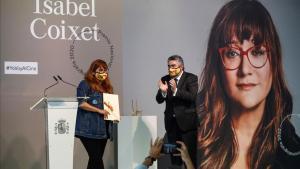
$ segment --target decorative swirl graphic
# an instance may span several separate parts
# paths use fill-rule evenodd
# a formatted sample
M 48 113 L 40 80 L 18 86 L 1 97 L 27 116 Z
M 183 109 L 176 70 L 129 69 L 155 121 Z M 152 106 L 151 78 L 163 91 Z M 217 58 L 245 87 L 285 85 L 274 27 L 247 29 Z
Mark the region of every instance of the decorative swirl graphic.
M 97 31 L 97 35 L 99 36 L 99 35 L 104 39 L 107 46 L 104 46 L 108 48 L 110 55 L 110 59 L 108 63 L 108 69 L 111 69 L 112 63 L 113 65 L 114 55 L 114 47 L 109 38 L 101 29 L 97 29 L 99 30 L 87 30 L 77 33 L 75 38 L 73 39 L 69 49 L 69 57 L 73 66 L 77 72 L 78 72 L 83 75 L 84 75 L 84 71 L 81 69 L 76 60 L 75 53 L 76 52 L 75 43 L 78 41 L 76 40 L 79 34 L 80 36 L 81 34 L 86 32 L 90 33 L 96 31 Z
M 299 138 L 300 132 L 299 133 L 300 127 L 300 114 L 292 114 L 288 115 L 284 118 L 283 119 L 278 130 L 278 141 L 281 148 L 281 149 L 289 155 L 292 156 L 296 156 L 300 155 L 300 136 Z M 286 139 L 293 139 L 295 138 L 283 138 L 283 135 L 287 134 L 286 135 L 285 137 L 291 137 L 289 134 L 285 133 L 283 133 L 285 124 L 289 124 L 287 123 L 291 123 L 295 130 L 295 137 L 298 137 L 294 139 L 296 140 L 292 140 L 296 143 L 296 145 L 292 145 L 293 149 L 297 148 L 295 149 L 297 150 L 292 150 L 288 148 L 290 146 L 286 143 Z M 283 140 L 285 139 L 285 141 Z

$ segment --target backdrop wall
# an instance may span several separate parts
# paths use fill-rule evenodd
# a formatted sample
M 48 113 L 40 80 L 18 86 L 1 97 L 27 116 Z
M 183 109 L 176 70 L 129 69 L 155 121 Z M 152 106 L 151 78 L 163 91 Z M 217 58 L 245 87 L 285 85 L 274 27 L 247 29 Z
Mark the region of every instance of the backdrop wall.
M 43 90 L 52 83 L 54 82 L 53 75 L 60 75 L 64 80 L 77 85 L 83 76 L 78 70 L 85 71 L 93 60 L 101 58 L 110 63 L 111 57 L 111 46 L 113 46 L 113 61 L 110 72 L 115 92 L 122 98 L 122 82 L 121 33 L 122 5 L 120 0 L 116 0 L 112 1 L 108 0 L 56 0 L 52 1 L 38 0 L 1 0 L 1 81 L 0 140 L 1 145 L 0 150 L 0 168 L 7 169 L 34 169 L 45 168 L 46 164 L 45 147 L 45 124 L 43 111 L 29 111 L 29 107 L 43 96 Z M 37 62 L 38 66 L 38 74 L 28 75 L 20 74 L 5 74 L 8 68 L 4 67 L 5 61 L 32 62 Z M 81 143 L 76 139 L 74 154 L 74 168 L 82 169 L 86 167 L 87 161 L 87 155 Z M 75 89 L 71 86 L 60 84 L 49 90 L 47 95 L 54 97 L 60 96 L 69 97 L 75 96 Z M 105 154 L 106 168 L 115 168 L 113 159 L 114 155 L 113 143 L 109 142 Z M 26 72 L 26 70 L 20 71 L 15 70 L 17 73 Z M 13 66 L 9 69 L 18 69 Z M 86 33 L 79 33 L 82 31 L 86 31 Z

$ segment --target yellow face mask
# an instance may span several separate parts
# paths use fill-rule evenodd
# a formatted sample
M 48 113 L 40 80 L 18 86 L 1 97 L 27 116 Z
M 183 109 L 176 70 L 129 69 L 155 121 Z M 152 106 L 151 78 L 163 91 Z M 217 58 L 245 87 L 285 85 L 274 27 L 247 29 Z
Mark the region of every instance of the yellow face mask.
M 168 69 L 170 77 L 175 77 L 179 75 L 181 71 L 181 68 L 179 67 L 175 68 L 169 68 L 169 71 Z
M 108 75 L 106 72 L 102 73 L 96 72 L 95 76 L 99 81 L 103 81 L 107 79 Z

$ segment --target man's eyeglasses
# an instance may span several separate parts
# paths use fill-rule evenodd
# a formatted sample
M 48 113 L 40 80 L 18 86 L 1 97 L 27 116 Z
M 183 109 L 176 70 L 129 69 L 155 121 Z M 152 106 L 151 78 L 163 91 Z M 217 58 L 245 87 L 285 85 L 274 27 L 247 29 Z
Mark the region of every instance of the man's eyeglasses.
M 233 70 L 237 69 L 240 65 L 242 61 L 242 56 L 247 56 L 249 63 L 255 68 L 259 68 L 263 67 L 266 63 L 268 58 L 268 49 L 263 45 L 257 45 L 259 46 L 255 46 L 251 47 L 245 51 L 244 52 L 241 48 L 235 47 L 226 46 L 226 47 L 219 48 L 219 53 L 222 59 L 223 64 L 225 68 L 229 70 Z

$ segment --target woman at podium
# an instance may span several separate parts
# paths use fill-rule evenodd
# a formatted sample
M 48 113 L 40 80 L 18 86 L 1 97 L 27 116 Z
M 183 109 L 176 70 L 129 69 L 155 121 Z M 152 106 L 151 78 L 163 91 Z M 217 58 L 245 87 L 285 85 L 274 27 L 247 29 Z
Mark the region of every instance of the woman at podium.
M 78 105 L 77 119 L 76 120 L 75 136 L 80 139 L 88 154 L 89 158 L 87 169 L 104 169 L 104 165 L 102 159 L 107 141 L 107 139 L 111 137 L 112 121 L 108 121 L 103 119 L 110 113 L 104 109 L 103 102 L 103 93 L 113 93 L 113 88 L 109 79 L 108 72 L 108 67 L 105 61 L 98 59 L 92 62 L 84 78 L 80 83 L 77 89 Z

